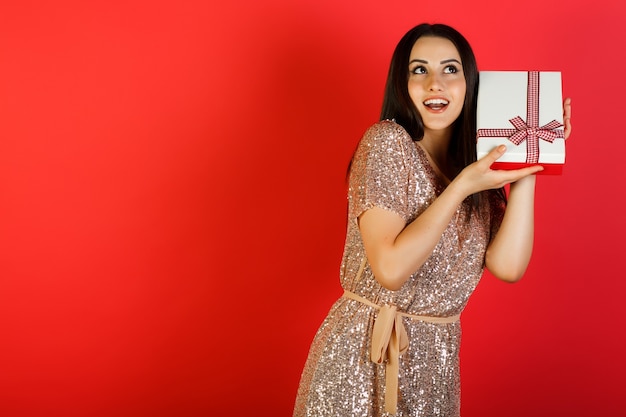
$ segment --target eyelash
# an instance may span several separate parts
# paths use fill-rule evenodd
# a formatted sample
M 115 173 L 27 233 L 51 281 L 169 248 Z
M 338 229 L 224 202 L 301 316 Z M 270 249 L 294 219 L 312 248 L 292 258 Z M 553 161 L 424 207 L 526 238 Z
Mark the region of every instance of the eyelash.
M 454 65 L 448 65 L 445 67 L 443 72 L 446 74 L 453 74 L 459 72 L 458 68 Z M 411 71 L 412 74 L 422 74 L 426 73 L 426 70 L 424 66 L 418 66 L 412 70 Z M 419 70 L 423 70 L 423 72 L 418 72 Z

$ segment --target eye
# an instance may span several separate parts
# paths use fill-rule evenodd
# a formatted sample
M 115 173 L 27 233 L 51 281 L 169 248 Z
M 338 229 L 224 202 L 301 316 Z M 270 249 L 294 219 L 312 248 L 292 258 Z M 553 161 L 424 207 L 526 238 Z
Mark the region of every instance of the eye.
M 414 68 L 411 71 L 412 74 L 426 74 L 427 72 L 425 67 L 423 66 L 418 66 Z
M 456 66 L 452 65 L 449 65 L 444 68 L 444 73 L 449 74 L 453 74 L 458 72 L 458 68 Z

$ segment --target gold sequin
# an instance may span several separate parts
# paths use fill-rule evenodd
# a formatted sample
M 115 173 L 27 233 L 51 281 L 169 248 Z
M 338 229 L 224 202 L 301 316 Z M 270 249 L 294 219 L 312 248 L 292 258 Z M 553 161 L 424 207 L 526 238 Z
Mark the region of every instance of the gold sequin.
M 392 304 L 408 314 L 445 317 L 460 314 L 478 283 L 483 271 L 484 257 L 491 230 L 497 228 L 503 207 L 493 204 L 479 215 L 475 210 L 468 222 L 469 204 L 467 200 L 460 206 L 429 258 L 398 291 L 386 290 L 376 280 L 367 265 L 360 279 L 355 279 L 365 250 L 357 224 L 357 217 L 369 208 L 380 207 L 398 213 L 408 223 L 421 214 L 446 187 L 435 173 L 422 149 L 416 145 L 402 127 L 391 121 L 382 121 L 368 129 L 358 147 L 352 163 L 350 180 L 348 229 L 340 273 L 342 287 L 379 305 Z M 341 298 L 333 305 L 314 338 L 302 375 L 293 417 L 335 417 L 342 416 L 385 417 L 390 414 L 384 412 L 385 364 L 374 364 L 370 359 L 372 328 L 377 309 L 351 299 Z M 456 417 L 460 412 L 459 348 L 461 335 L 460 322 L 448 324 L 427 323 L 404 318 L 404 324 L 410 341 L 409 348 L 400 359 L 397 417 Z

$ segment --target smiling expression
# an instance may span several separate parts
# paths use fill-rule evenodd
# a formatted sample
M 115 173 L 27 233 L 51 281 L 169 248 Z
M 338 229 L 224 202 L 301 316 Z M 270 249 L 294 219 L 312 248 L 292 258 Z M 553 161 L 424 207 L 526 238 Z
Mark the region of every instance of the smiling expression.
M 425 135 L 432 133 L 450 133 L 454 122 L 459 116 L 463 108 L 466 91 L 466 84 L 460 55 L 453 43 L 445 38 L 429 36 L 423 36 L 416 41 L 411 51 L 409 62 L 408 92 L 423 121 Z

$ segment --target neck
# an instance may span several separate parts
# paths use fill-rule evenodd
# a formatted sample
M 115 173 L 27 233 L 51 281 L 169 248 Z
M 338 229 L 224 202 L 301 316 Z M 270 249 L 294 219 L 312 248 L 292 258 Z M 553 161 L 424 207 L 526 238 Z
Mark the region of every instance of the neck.
M 444 131 L 425 131 L 424 136 L 421 142 L 428 151 L 431 156 L 438 162 L 446 162 L 448 158 L 448 151 L 451 138 L 451 130 L 448 129 Z
M 442 174 L 451 179 L 455 177 L 457 172 L 452 163 L 449 153 L 449 146 L 451 139 L 451 130 L 442 131 L 426 131 L 423 138 L 420 142 L 421 146 L 426 150 L 432 161 L 438 168 Z

